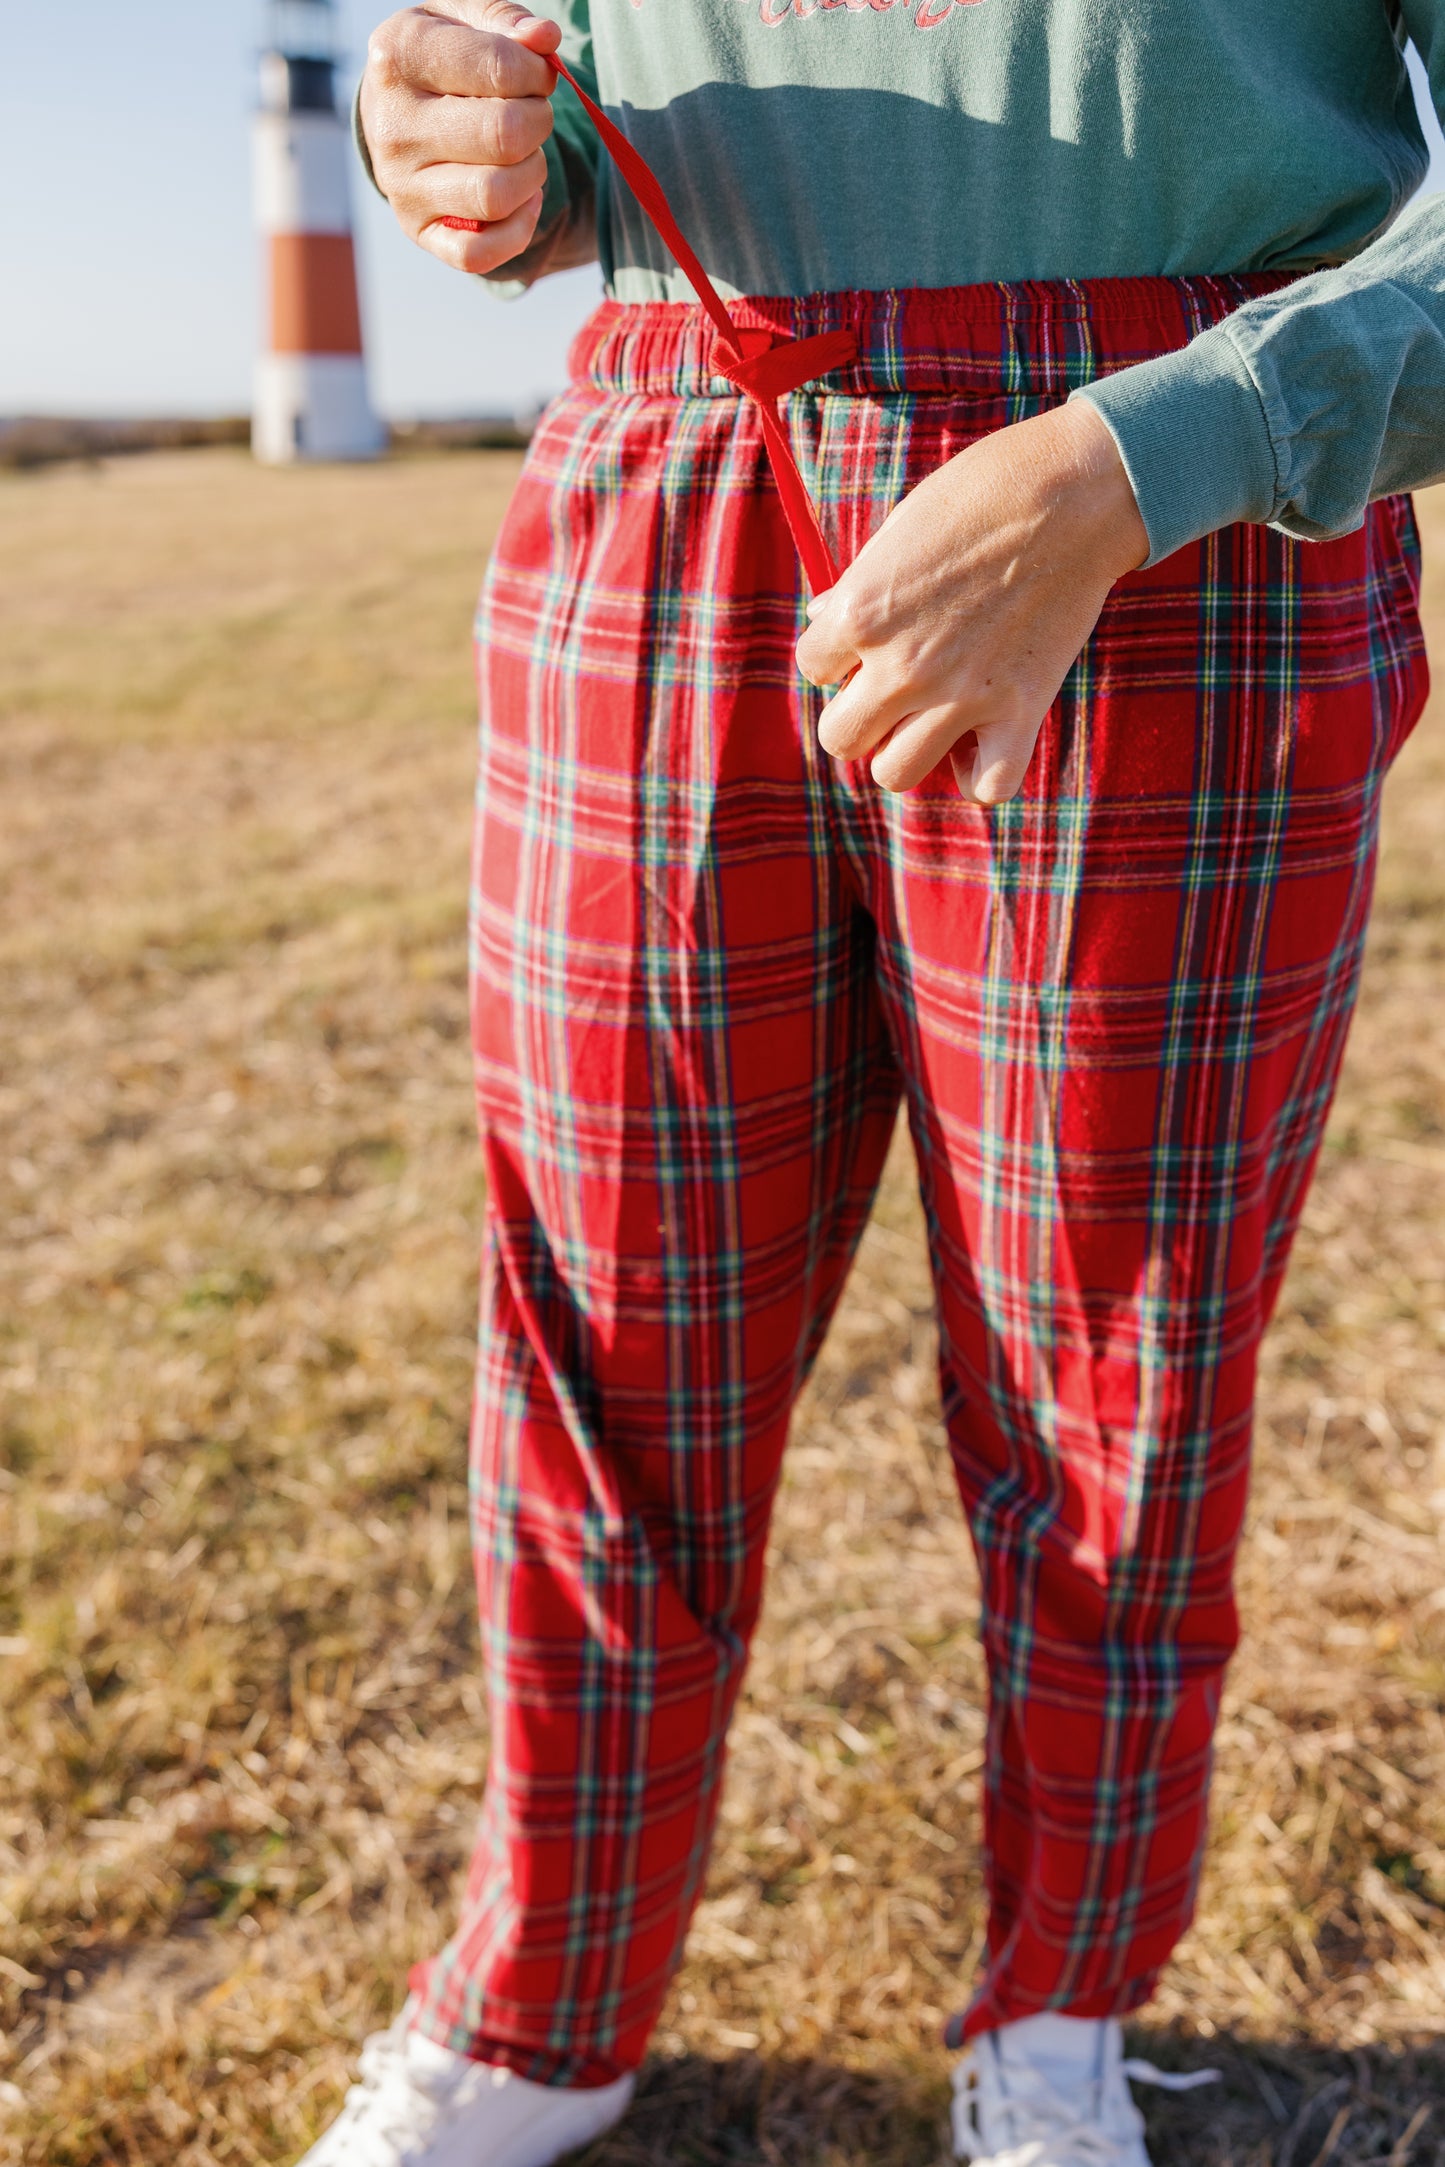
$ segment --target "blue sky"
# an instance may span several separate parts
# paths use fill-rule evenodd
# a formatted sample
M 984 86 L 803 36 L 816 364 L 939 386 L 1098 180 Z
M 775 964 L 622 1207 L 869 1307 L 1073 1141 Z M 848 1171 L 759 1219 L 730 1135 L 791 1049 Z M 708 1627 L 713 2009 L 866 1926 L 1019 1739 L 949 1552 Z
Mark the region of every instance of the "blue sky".
M 245 410 L 257 330 L 256 250 L 250 219 L 248 131 L 261 0 L 145 0 L 136 8 L 99 0 L 44 0 L 7 11 L 0 87 L 0 412 L 180 413 Z M 357 185 L 363 282 L 374 385 L 381 407 L 391 415 L 515 410 L 561 385 L 567 340 L 599 291 L 595 271 L 549 280 L 515 305 L 497 302 L 415 250 L 397 231 L 383 203 Z M 355 58 L 388 0 L 341 0 L 343 31 Z M 1445 184 L 1445 146 L 1431 179 Z

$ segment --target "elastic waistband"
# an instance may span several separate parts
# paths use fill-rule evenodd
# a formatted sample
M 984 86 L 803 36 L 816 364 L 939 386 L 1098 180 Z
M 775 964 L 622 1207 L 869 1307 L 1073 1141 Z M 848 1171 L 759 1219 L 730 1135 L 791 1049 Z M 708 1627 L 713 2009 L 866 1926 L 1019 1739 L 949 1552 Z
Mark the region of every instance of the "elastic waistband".
M 1047 401 L 1061 399 L 1083 383 L 1184 345 L 1247 301 L 1291 283 L 1289 275 L 1259 274 L 992 284 L 942 289 L 914 289 L 753 298 L 730 302 L 729 311 L 742 328 L 799 339 L 842 328 L 857 338 L 857 359 L 818 381 L 826 391 L 859 396 L 893 392 L 1024 396 Z M 711 368 L 713 329 L 695 304 L 604 302 L 586 323 L 570 348 L 573 379 L 613 391 L 737 399 L 738 390 Z

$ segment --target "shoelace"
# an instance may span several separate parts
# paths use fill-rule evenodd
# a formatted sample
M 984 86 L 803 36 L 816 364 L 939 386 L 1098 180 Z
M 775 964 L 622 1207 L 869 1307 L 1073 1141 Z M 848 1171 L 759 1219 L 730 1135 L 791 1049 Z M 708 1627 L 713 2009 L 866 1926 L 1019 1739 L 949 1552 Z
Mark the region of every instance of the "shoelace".
M 857 353 L 857 335 L 843 327 L 802 339 L 737 325 L 677 223 L 660 183 L 642 156 L 555 55 L 549 63 L 575 93 L 642 208 L 692 286 L 716 333 L 709 362 L 715 371 L 737 387 L 758 409 L 766 448 L 789 529 L 813 594 L 820 594 L 835 584 L 840 573 L 820 524 L 778 407 L 779 397 L 849 362 Z M 455 230 L 482 231 L 482 222 L 446 216 L 439 223 Z
M 1167 2072 L 1146 2060 L 1138 2058 L 1124 2058 L 1118 2065 L 1123 2076 L 1135 2082 L 1172 2093 L 1183 2093 L 1222 2081 L 1222 2071 L 1212 2068 L 1191 2072 Z
M 1125 2058 L 1106 2066 L 1098 2080 L 1099 2114 L 1080 2120 L 1075 2102 L 1065 2100 L 1040 2072 L 1032 2072 L 1028 2091 L 994 2097 L 999 2080 L 989 2064 L 969 2058 L 954 2070 L 953 2135 L 957 2154 L 965 2160 L 987 2160 L 990 2167 L 1037 2167 L 1045 2158 L 1056 2167 L 1118 2167 L 1121 2150 L 1142 2131 L 1142 2121 L 1125 2088 L 1125 2079 L 1178 2094 L 1220 2081 L 1221 2072 L 1213 2069 L 1186 2073 L 1166 2072 L 1144 2059 Z M 979 2111 L 992 2107 L 1009 2120 L 1011 2141 L 1000 2149 L 996 2135 L 979 2128 Z

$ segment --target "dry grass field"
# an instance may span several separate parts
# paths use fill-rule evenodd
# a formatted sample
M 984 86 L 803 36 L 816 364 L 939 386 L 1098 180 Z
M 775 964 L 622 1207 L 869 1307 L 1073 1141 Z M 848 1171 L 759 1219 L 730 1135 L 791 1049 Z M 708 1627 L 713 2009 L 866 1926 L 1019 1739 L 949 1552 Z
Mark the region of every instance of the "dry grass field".
M 443 1933 L 485 1767 L 464 1525 L 464 1454 L 479 1198 L 466 1056 L 463 905 L 472 752 L 467 628 L 477 572 L 515 467 L 500 454 L 281 476 L 215 451 L 0 480 L 0 2126 L 4 2167 L 179 2167 L 292 2162 L 331 2113 L 363 2033 L 392 2014 L 410 1961 Z M 1396 778 L 1364 1009 L 1264 1383 L 1257 1496 L 1242 1585 L 1249 1640 L 1232 1676 L 1202 1914 L 1139 2036 L 1162 2061 L 1223 2069 L 1224 2086 L 1150 2107 L 1159 2167 L 1442 2167 L 1445 2152 L 1445 760 L 1438 718 L 1423 725 Z M 975 1791 L 983 1724 L 972 1576 L 939 1431 L 919 1230 L 903 1146 L 796 1435 L 770 1594 L 708 1894 L 634 2114 L 594 2167 L 942 2167 L 947 2066 L 938 2034 L 980 1947 Z M 1431 501 L 1433 617 L 1445 655 L 1445 502 Z

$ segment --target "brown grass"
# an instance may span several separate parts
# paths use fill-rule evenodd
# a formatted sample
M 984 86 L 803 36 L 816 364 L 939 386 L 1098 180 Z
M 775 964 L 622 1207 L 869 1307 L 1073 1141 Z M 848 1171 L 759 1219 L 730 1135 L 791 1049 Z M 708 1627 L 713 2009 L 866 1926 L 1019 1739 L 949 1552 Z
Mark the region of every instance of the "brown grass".
M 13 2167 L 290 2162 L 330 2115 L 360 2035 L 394 2009 L 408 1963 L 443 1933 L 486 1760 L 464 1535 L 463 1468 L 478 1204 L 465 1038 L 463 903 L 472 734 L 465 632 L 477 570 L 516 463 L 495 454 L 339 473 L 263 474 L 232 453 L 202 453 L 0 481 L 0 1044 L 0 1881 L 0 2158 Z M 1242 1586 L 1250 1639 L 1232 1679 L 1203 1912 L 1143 2030 L 1161 2059 L 1222 2065 L 1228 2085 L 1155 2111 L 1160 2167 L 1440 2167 L 1445 2160 L 1445 944 L 1445 757 L 1427 721 L 1397 778 L 1363 1016 L 1264 1382 L 1259 1485 Z M 939 1433 L 920 1231 L 903 1146 L 796 1436 L 769 1597 L 707 1899 L 635 2113 L 596 2167 L 931 2167 L 944 2159 L 942 2014 L 958 2004 L 981 1934 L 975 1818 L 982 1721 L 972 1575 Z

